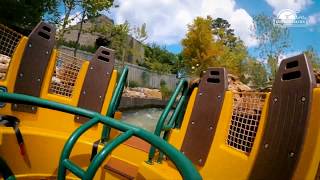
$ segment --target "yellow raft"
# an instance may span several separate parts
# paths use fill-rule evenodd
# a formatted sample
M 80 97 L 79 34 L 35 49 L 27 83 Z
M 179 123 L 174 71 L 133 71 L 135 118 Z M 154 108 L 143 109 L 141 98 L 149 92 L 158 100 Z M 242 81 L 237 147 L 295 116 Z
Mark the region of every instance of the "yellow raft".
M 209 68 L 201 79 L 198 85 L 188 87 L 187 80 L 181 80 L 157 123 L 155 132 L 151 133 L 121 121 L 121 113 L 116 111 L 128 73 L 128 68 L 123 70 L 120 77 L 114 67 L 114 52 L 101 46 L 90 60 L 83 60 L 63 53 L 54 48 L 55 40 L 55 28 L 41 21 L 27 38 L 4 26 L 0 25 L 0 79 L 0 175 L 5 179 L 180 179 L 283 179 L 308 180 L 319 179 L 320 175 L 319 163 L 320 159 L 320 90 L 316 85 L 311 64 L 303 54 L 283 60 L 280 65 L 271 93 L 252 92 L 234 93 L 228 90 L 227 73 L 224 68 Z M 174 113 L 169 113 L 172 108 Z

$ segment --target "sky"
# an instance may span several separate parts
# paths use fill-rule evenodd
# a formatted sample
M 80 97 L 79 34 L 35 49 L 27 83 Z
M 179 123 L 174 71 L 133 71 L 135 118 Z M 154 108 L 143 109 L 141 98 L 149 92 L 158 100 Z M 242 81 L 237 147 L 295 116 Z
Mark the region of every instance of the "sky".
M 170 51 L 174 53 L 179 53 L 182 49 L 180 42 L 184 38 L 187 31 L 187 25 L 191 23 L 195 17 L 199 16 L 206 17 L 208 14 L 214 18 L 220 17 L 228 20 L 234 30 L 236 35 L 242 39 L 248 48 L 250 55 L 258 57 L 257 49 L 258 41 L 252 35 L 253 16 L 263 13 L 266 15 L 276 16 L 284 9 L 289 9 L 297 13 L 298 16 L 306 17 L 307 23 L 301 27 L 289 27 L 291 47 L 281 56 L 285 57 L 300 53 L 310 46 L 314 47 L 320 53 L 320 0 L 117 0 L 114 2 L 120 6 L 112 9 L 106 14 L 114 20 L 116 24 L 122 23 L 127 20 L 131 26 L 141 26 L 141 24 L 146 23 L 149 37 L 147 41 L 149 43 L 154 42 L 165 47 Z

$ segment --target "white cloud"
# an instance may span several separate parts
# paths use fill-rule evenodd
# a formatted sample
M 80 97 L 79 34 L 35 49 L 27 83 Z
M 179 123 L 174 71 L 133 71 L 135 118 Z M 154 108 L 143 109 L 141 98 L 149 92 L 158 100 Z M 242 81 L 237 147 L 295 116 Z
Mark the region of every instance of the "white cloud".
M 295 51 L 291 52 L 288 52 L 284 54 L 281 54 L 279 57 L 279 63 L 278 61 L 279 65 L 281 61 L 287 58 L 292 57 L 298 55 L 302 53 L 301 51 Z
M 126 19 L 132 25 L 138 26 L 146 22 L 149 36 L 149 42 L 154 42 L 165 45 L 176 44 L 184 37 L 187 30 L 187 24 L 190 24 L 195 17 L 200 16 L 205 17 L 210 14 L 213 18 L 220 17 L 229 21 L 233 29 L 235 29 L 235 34 L 239 36 L 245 43 L 249 47 L 254 46 L 258 43 L 251 35 L 251 28 L 253 24 L 252 18 L 244 9 L 236 8 L 235 0 L 196 0 L 156 0 L 158 1 L 150 0 L 118 0 L 119 8 L 116 8 L 111 11 L 116 23 L 123 23 Z
M 319 23 L 320 21 L 320 12 L 313 14 L 308 17 L 308 21 L 307 21 L 309 25 L 315 25 Z
M 66 28 L 71 27 L 69 26 L 73 26 L 77 24 L 81 21 L 81 17 L 82 15 L 80 11 L 75 11 L 77 12 L 73 12 L 72 15 L 71 13 L 68 19 L 68 25 L 67 23 Z M 62 27 L 62 21 L 61 24 L 58 25 L 58 29 L 59 31 Z M 64 20 L 65 16 L 62 16 L 61 19 L 61 21 Z M 86 16 L 85 19 L 87 19 Z
M 301 11 L 302 10 L 306 7 L 312 4 L 314 2 L 311 0 L 266 0 L 266 1 L 274 10 L 275 15 L 277 13 L 283 9 L 289 9 L 297 11 Z

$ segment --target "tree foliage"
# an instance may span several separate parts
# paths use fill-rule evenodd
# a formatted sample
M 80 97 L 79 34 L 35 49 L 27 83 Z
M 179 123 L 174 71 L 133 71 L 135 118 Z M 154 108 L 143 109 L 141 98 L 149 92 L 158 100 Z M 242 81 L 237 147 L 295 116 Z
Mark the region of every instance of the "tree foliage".
M 251 57 L 248 57 L 242 64 L 242 69 L 243 73 L 241 77 L 241 79 L 243 82 L 252 86 L 258 87 L 265 87 L 268 81 L 268 78 L 266 69 L 264 66 L 264 64 Z
M 0 22 L 12 28 L 21 33 L 28 35 L 31 31 L 42 19 L 44 15 L 47 15 L 48 17 L 53 14 L 57 8 L 58 4 L 58 0 L 0 0 Z
M 313 69 L 320 69 L 320 58 L 318 54 L 315 49 L 311 46 L 307 48 L 308 49 L 304 51 L 304 53 L 309 61 L 311 61 Z
M 129 28 L 129 24 L 130 23 L 126 22 L 125 23 L 117 25 L 111 26 L 113 27 L 109 30 L 112 31 L 108 34 L 111 34 L 111 44 L 110 48 L 114 49 L 115 50 L 115 54 L 117 59 L 122 61 L 122 66 L 124 66 L 124 62 L 126 57 L 128 54 L 129 47 L 128 38 Z
M 213 19 L 211 17 L 203 18 L 199 17 L 194 20 L 193 24 L 188 26 L 188 32 L 186 36 L 182 41 L 183 48 L 183 56 L 188 67 L 188 71 L 192 74 L 199 75 L 209 67 L 223 67 L 227 68 L 230 73 L 240 76 L 242 72 L 241 71 L 241 64 L 243 60 L 247 57 L 247 51 L 243 41 L 236 37 L 234 33 L 234 30 L 230 28 L 228 21 L 221 18 Z
M 182 41 L 183 51 L 183 55 L 186 60 L 187 69 L 190 73 L 195 75 L 199 75 L 209 67 L 213 65 L 213 61 L 215 60 L 217 56 L 221 55 L 223 50 L 222 43 L 214 43 L 213 38 L 213 32 L 211 26 L 213 20 L 209 17 L 205 18 L 197 17 L 190 26 L 188 24 L 188 32 L 185 37 Z
M 214 37 L 215 40 L 224 43 L 222 44 L 226 46 L 229 48 L 234 48 L 237 44 L 237 40 L 238 40 L 234 33 L 234 30 L 229 27 L 231 26 L 227 20 L 221 18 L 217 18 L 215 19 L 211 19 L 212 23 L 212 29 Z
M 171 53 L 163 47 L 160 46 L 154 43 L 152 44 L 146 45 L 144 49 L 145 53 L 145 57 L 143 61 L 139 62 L 139 65 L 143 66 L 151 70 L 161 74 L 162 73 L 176 73 L 174 66 L 175 65 L 177 61 L 177 57 L 175 54 Z
M 255 38 L 258 40 L 258 45 L 257 50 L 259 51 L 260 57 L 266 59 L 270 70 L 270 75 L 271 79 L 274 79 L 276 72 L 278 68 L 278 63 L 280 55 L 284 53 L 287 48 L 289 48 L 290 44 L 289 39 L 289 32 L 287 28 L 283 26 L 278 24 L 274 24 L 272 16 L 267 16 L 263 14 L 259 14 L 261 15 L 258 15 L 253 18 L 254 22 L 254 26 L 253 29 Z

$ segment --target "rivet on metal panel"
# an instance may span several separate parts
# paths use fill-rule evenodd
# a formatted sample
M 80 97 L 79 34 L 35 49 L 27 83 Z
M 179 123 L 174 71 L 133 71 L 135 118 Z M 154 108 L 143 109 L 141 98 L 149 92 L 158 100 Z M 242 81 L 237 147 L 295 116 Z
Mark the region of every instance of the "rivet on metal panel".
M 195 124 L 194 120 L 193 122 L 192 120 L 191 124 Z
M 266 143 L 264 146 L 264 147 L 266 150 L 269 146 L 270 145 Z
M 216 97 L 219 99 L 221 99 L 221 96 L 219 95 Z
M 31 48 L 32 46 L 32 44 L 29 44 L 28 47 Z
M 211 126 L 208 128 L 211 130 L 213 130 L 213 127 Z
M 278 98 L 274 98 L 274 100 L 272 101 L 277 102 L 278 100 Z
M 111 73 L 107 72 L 106 74 L 109 75 Z
M 90 70 L 93 70 L 93 67 L 91 65 Z
M 37 81 L 40 82 L 41 80 L 42 79 L 38 78 Z
M 197 160 L 200 162 L 198 163 L 202 163 L 202 159 Z
M 202 96 L 203 93 L 199 93 L 199 96 Z
M 86 93 L 86 91 L 83 91 L 84 96 Z
M 19 77 L 23 77 L 23 73 L 21 73 L 20 72 Z
M 33 112 L 35 109 L 35 107 L 32 106 L 31 109 Z
M 303 96 L 301 99 L 302 102 L 305 102 L 306 101 L 306 97 Z
M 81 117 L 77 116 L 76 119 L 79 120 L 80 118 Z
M 49 51 L 46 51 L 47 56 L 49 53 Z
M 293 152 L 292 151 L 289 155 L 289 157 L 292 157 L 290 158 L 294 157 L 295 153 Z
M 100 94 L 99 98 L 101 99 L 102 97 Z

